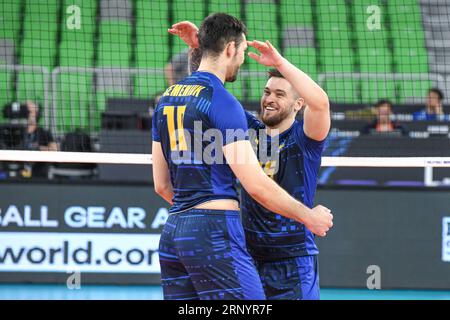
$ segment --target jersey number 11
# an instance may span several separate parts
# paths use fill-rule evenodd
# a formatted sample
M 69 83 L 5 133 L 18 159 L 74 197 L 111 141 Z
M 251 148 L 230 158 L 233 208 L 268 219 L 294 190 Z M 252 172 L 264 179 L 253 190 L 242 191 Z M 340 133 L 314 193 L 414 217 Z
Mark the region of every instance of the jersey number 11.
M 187 146 L 185 137 L 183 124 L 184 114 L 186 109 L 186 105 L 182 106 L 165 106 L 163 112 L 164 115 L 167 116 L 167 123 L 168 131 L 170 139 L 170 145 L 171 151 L 177 151 L 177 140 L 178 142 L 178 151 L 183 151 L 187 150 Z M 177 130 L 175 127 L 175 114 L 177 119 Z

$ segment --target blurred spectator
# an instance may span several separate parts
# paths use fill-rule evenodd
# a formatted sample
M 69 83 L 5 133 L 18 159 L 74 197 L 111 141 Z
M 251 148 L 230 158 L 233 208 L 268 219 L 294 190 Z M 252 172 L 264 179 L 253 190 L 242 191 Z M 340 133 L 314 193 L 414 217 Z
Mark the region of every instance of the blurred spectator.
M 171 60 L 165 67 L 165 74 L 167 81 L 170 86 L 180 81 L 189 75 L 189 59 L 188 48 L 175 55 Z
M 364 131 L 365 134 L 376 134 L 391 133 L 404 135 L 407 131 L 400 125 L 392 120 L 393 115 L 392 110 L 392 103 L 388 100 L 384 99 L 378 101 L 375 106 L 376 114 L 376 119 L 369 124 L 367 126 Z
M 25 149 L 30 150 L 53 151 L 57 151 L 58 147 L 51 133 L 47 130 L 43 128 L 39 127 L 40 111 L 38 105 L 30 101 L 27 101 L 26 106 L 27 104 L 28 112 L 27 127 L 24 142 Z
M 39 127 L 40 112 L 39 107 L 35 102 L 27 101 L 24 105 L 16 102 L 6 105 L 4 109 L 4 114 L 5 118 L 10 119 L 11 123 L 4 126 L 1 133 L 1 140 L 0 147 L 11 150 L 50 151 L 57 151 L 58 146 L 50 132 L 43 128 Z M 26 178 L 35 177 L 47 177 L 48 168 L 48 164 L 44 163 L 8 162 L 4 162 L 0 164 L 0 171 L 2 174 L 2 178 L 10 177 L 11 178 L 22 177 Z M 15 125 L 12 121 L 16 121 Z
M 26 103 L 28 110 L 27 126 L 24 139 L 24 146 L 26 150 L 54 151 L 58 151 L 58 146 L 53 137 L 51 132 L 39 126 L 40 112 L 39 107 L 35 102 L 27 101 Z M 32 177 L 47 178 L 49 163 L 37 163 L 25 164 L 25 168 L 22 172 L 22 177 Z
M 437 88 L 431 88 L 428 92 L 425 109 L 417 112 L 413 113 L 413 120 L 444 120 L 445 116 L 443 109 L 442 101 L 444 97 L 442 91 Z

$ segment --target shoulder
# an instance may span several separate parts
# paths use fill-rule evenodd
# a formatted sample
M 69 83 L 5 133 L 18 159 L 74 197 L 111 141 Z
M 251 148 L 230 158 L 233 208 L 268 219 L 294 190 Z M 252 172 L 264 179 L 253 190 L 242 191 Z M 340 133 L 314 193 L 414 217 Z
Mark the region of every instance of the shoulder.
M 160 113 L 162 113 L 164 108 L 164 101 L 163 96 L 157 106 L 155 106 L 152 116 L 152 121 L 156 121 L 158 118 Z
M 295 120 L 292 128 L 292 132 L 297 143 L 303 149 L 306 154 L 310 154 L 313 153 L 314 157 L 319 156 L 324 148 L 327 139 L 320 141 L 315 140 L 309 137 L 305 134 L 303 126 L 304 126 L 304 120 Z
M 241 129 L 247 131 L 248 127 L 247 121 L 244 110 L 242 106 L 236 98 L 229 93 L 223 88 L 219 88 L 213 93 L 213 98 L 211 102 L 211 106 L 208 114 L 209 118 L 216 127 L 223 130 L 230 129 Z
M 262 129 L 266 128 L 265 127 L 264 123 L 261 121 L 252 113 L 250 111 L 244 110 L 248 125 L 249 128 L 257 130 Z
M 224 107 L 229 110 L 231 109 L 238 110 L 238 109 L 243 111 L 243 108 L 241 104 L 237 99 L 236 97 L 235 97 L 223 87 L 216 87 L 214 88 L 213 89 L 213 94 L 212 96 L 213 100 L 213 104 L 217 106 Z
M 294 122 L 291 129 L 291 134 L 294 134 L 296 138 L 300 140 L 304 140 L 306 137 L 306 133 L 305 135 L 303 127 L 304 125 L 304 121 L 302 120 L 294 120 Z

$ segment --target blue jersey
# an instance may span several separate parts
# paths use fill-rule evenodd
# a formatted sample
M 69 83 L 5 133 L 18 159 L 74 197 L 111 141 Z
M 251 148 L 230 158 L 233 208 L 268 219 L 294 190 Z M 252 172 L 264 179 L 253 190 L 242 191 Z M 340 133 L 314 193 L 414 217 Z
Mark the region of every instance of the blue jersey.
M 277 160 L 270 160 L 265 163 L 260 163 L 267 174 L 292 196 L 312 209 L 316 189 L 324 141 L 318 142 L 306 136 L 303 129 L 303 121 L 296 120 L 290 128 L 278 135 L 278 144 L 272 145 L 270 136 L 265 136 L 265 140 L 260 138 L 257 142 L 258 155 L 262 143 L 267 145 L 268 155 L 278 153 L 278 163 L 270 163 Z M 269 211 L 255 201 L 243 190 L 241 208 L 248 249 L 251 255 L 257 260 L 269 260 L 319 254 L 314 240 L 315 235 L 302 224 L 275 213 Z M 247 113 L 249 128 L 257 130 L 264 129 L 264 125 L 252 115 Z M 278 150 L 271 150 L 276 145 Z
M 225 160 L 215 150 L 213 146 L 217 146 L 221 149 L 223 145 L 240 140 L 247 139 L 247 120 L 243 109 L 237 99 L 227 92 L 219 78 L 209 72 L 194 72 L 188 77 L 167 89 L 161 98 L 154 112 L 152 134 L 153 140 L 161 143 L 163 152 L 169 168 L 171 181 L 174 193 L 173 202 L 170 212 L 177 212 L 186 210 L 204 202 L 219 199 L 238 199 L 235 183 L 235 177 Z M 215 157 L 215 161 L 205 161 L 205 154 Z

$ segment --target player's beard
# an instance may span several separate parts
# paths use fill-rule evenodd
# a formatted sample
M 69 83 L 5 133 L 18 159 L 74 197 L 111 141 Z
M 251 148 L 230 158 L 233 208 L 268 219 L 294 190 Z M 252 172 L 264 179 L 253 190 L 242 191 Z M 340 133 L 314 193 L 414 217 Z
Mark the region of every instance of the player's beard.
M 235 82 L 237 80 L 237 76 L 239 72 L 240 68 L 239 64 L 234 71 L 233 69 L 233 71 L 232 75 L 227 78 L 226 81 L 227 82 Z
M 283 111 L 279 111 L 272 115 L 266 115 L 267 111 L 262 106 L 261 113 L 261 118 L 264 124 L 269 127 L 275 127 L 277 126 L 287 118 L 290 116 L 293 111 L 294 107 L 294 104 L 290 105 L 292 106 L 286 107 Z
M 230 76 L 226 78 L 226 82 L 234 82 L 238 79 L 237 78 L 240 68 L 241 64 L 237 63 L 236 63 L 236 64 L 235 68 Z M 237 52 L 236 53 L 234 57 L 234 60 L 237 62 Z

